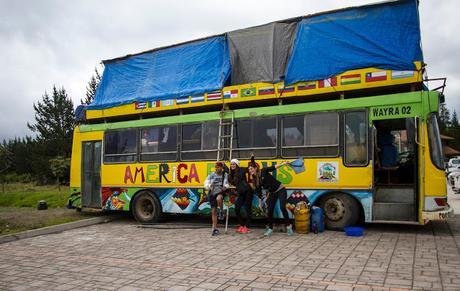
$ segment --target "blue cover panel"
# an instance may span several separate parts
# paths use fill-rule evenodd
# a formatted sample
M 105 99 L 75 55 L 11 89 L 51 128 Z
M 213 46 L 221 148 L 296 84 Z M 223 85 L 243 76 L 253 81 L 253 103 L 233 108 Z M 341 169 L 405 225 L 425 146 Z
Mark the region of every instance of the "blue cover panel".
M 75 118 L 77 122 L 81 121 L 85 121 L 85 111 L 87 106 L 85 105 L 78 105 L 76 109 L 75 110 Z
M 93 102 L 88 108 L 93 109 L 101 109 L 129 103 L 136 101 L 145 101 L 162 100 L 197 94 L 201 94 L 222 88 L 230 73 L 230 58 L 226 40 L 224 36 L 218 36 L 203 40 L 120 59 L 106 62 L 104 73 Z
M 397 1 L 371 6 L 357 8 L 314 16 L 305 19 L 300 22 L 289 62 L 286 71 L 286 84 L 291 84 L 301 81 L 307 81 L 325 79 L 348 70 L 369 67 L 374 67 L 383 69 L 406 70 L 415 70 L 414 61 L 422 61 L 423 57 L 420 45 L 420 31 L 417 4 L 415 0 Z

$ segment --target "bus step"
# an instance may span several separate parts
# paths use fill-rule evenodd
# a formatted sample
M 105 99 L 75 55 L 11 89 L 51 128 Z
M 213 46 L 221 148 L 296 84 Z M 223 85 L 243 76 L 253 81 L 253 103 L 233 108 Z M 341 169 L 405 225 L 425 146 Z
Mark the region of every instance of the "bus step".
M 414 186 L 392 187 L 378 186 L 375 191 L 374 200 L 376 202 L 383 202 L 404 203 L 415 203 L 415 191 Z

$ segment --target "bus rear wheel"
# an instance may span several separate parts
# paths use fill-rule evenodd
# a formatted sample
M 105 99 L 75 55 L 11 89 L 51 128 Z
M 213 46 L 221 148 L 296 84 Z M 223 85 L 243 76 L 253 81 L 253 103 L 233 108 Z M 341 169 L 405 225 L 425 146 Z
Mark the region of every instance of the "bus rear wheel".
M 355 225 L 358 221 L 360 212 L 357 201 L 348 195 L 343 193 L 333 193 L 327 195 L 320 200 L 319 206 L 324 210 L 325 218 L 325 225 L 327 229 L 336 230 L 343 230 L 344 227 L 349 226 Z
M 161 210 L 161 205 L 157 197 L 153 194 L 147 191 L 142 191 L 136 195 L 133 201 L 132 208 L 132 213 L 136 220 L 140 223 L 153 223 L 158 222 L 161 216 L 162 211 Z

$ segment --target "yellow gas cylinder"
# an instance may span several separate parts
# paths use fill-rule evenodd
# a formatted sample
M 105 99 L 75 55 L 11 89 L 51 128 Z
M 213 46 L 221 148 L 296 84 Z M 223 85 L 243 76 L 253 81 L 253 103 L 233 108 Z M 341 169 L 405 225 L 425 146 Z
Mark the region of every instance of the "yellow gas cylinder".
M 295 231 L 300 234 L 307 234 L 309 229 L 310 219 L 310 210 L 306 202 L 302 201 L 297 203 L 294 211 L 295 223 Z

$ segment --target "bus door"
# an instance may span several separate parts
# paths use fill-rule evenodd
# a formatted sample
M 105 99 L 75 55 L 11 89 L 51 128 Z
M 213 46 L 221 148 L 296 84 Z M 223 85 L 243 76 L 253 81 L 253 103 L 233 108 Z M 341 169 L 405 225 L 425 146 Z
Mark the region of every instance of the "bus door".
M 90 207 L 97 208 L 101 207 L 101 181 L 100 177 L 101 159 L 101 153 L 102 145 L 101 141 L 91 141 L 87 142 L 83 142 L 82 146 L 82 195 L 81 199 L 82 203 L 82 207 Z
M 415 132 L 416 128 L 414 118 L 401 118 L 399 119 L 390 119 L 374 121 L 373 153 L 374 157 L 374 181 L 375 189 L 373 203 L 373 220 L 378 221 L 402 221 L 413 222 L 418 221 L 418 170 L 418 148 L 415 140 L 416 136 Z

